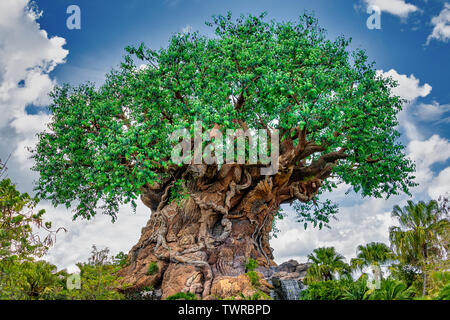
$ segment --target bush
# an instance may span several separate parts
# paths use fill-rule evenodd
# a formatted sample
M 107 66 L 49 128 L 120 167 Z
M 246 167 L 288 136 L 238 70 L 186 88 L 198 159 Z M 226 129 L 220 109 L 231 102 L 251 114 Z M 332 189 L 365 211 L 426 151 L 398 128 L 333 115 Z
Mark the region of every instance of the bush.
M 254 259 L 250 258 L 249 259 L 246 265 L 245 266 L 246 272 L 250 271 L 254 271 L 258 266 L 258 262 Z
M 341 300 L 345 295 L 345 288 L 342 282 L 335 280 L 326 280 L 328 281 L 323 281 L 311 283 L 306 290 L 302 291 L 300 295 L 300 300 Z
M 153 261 L 151 262 L 150 263 L 148 267 L 147 274 L 148 275 L 153 275 L 157 273 L 159 269 L 157 263 Z
M 246 273 L 250 281 L 253 286 L 258 287 L 260 284 L 259 279 L 259 275 L 254 271 L 250 271 Z
M 166 300 L 197 300 L 196 296 L 192 293 L 188 292 L 188 293 L 183 292 L 179 292 L 166 298 Z
M 438 296 L 434 299 L 439 300 L 450 300 L 450 283 L 449 283 L 440 290 Z

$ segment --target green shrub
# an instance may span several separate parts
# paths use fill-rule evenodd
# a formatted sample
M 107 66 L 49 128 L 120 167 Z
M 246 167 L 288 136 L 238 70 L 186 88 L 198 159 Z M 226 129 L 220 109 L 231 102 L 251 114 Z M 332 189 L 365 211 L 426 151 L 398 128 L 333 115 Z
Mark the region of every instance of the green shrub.
M 439 300 L 450 300 L 450 283 L 449 283 L 440 290 L 438 296 L 434 299 Z
M 254 271 L 258 266 L 258 262 L 254 259 L 250 258 L 249 259 L 245 266 L 246 270 L 246 272 L 250 271 Z
M 344 284 L 337 280 L 326 280 L 328 281 L 323 281 L 311 283 L 306 290 L 302 291 L 300 295 L 300 300 L 339 300 L 343 299 L 346 294 Z
M 150 263 L 148 267 L 147 274 L 148 275 L 153 275 L 157 273 L 159 269 L 157 263 L 153 261 L 151 262 Z
M 197 300 L 196 296 L 192 293 L 188 292 L 188 293 L 183 292 L 179 292 L 166 298 L 166 300 Z
M 254 271 L 250 271 L 246 273 L 250 281 L 253 286 L 258 287 L 260 284 L 259 279 L 259 275 Z

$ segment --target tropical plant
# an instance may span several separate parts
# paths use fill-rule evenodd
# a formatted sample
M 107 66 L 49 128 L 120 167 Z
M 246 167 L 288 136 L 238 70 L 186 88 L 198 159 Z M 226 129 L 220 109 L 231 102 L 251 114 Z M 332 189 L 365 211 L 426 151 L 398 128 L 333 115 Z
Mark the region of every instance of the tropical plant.
M 300 300 L 339 300 L 343 299 L 346 293 L 344 284 L 338 280 L 326 280 L 324 281 L 314 282 L 309 284 L 307 288 L 300 293 Z
M 114 262 L 114 258 L 108 256 L 109 252 L 108 247 L 98 251 L 97 246 L 93 245 L 91 253 L 87 263 L 78 263 L 77 266 L 80 271 L 81 289 L 70 289 L 66 288 L 64 292 L 66 299 L 73 300 L 117 300 L 124 299 L 125 296 L 119 291 L 122 289 L 126 289 L 127 285 L 121 282 L 121 278 L 116 274 L 121 268 L 120 264 Z
M 450 300 L 450 283 L 446 285 L 439 291 L 439 293 L 435 299 L 438 300 Z
M 39 201 L 37 198 L 32 198 L 26 193 L 20 193 L 10 179 L 4 179 L 0 181 L 0 261 L 7 259 L 17 259 L 20 261 L 31 260 L 35 257 L 39 257 L 43 255 L 53 243 L 55 238 L 56 232 L 65 228 L 60 228 L 55 231 L 51 230 L 51 222 L 44 221 L 43 217 L 45 210 L 40 210 L 36 213 L 34 210 Z M 47 233 L 46 237 L 42 240 L 36 232 L 36 228 Z
M 372 242 L 365 245 L 359 245 L 358 248 L 357 257 L 351 260 L 351 265 L 354 269 L 358 269 L 362 270 L 364 267 L 375 266 L 380 266 L 392 261 L 394 257 L 393 253 L 387 245 L 383 243 Z
M 407 290 L 407 286 L 403 283 L 395 280 L 389 279 L 382 279 L 380 284 L 380 288 L 374 290 L 370 297 L 371 300 L 400 300 L 411 299 L 413 292 Z
M 188 292 L 179 292 L 177 293 L 176 293 L 167 297 L 166 300 L 197 300 L 195 294 Z
M 159 269 L 157 263 L 155 261 L 151 261 L 153 262 L 150 262 L 148 267 L 147 270 L 147 275 L 153 275 L 158 272 Z
M 342 298 L 344 300 L 368 300 L 370 296 L 371 292 L 371 291 L 367 285 L 367 276 L 361 276 L 358 280 L 354 281 L 350 281 L 344 282 L 344 294 Z
M 308 261 L 312 263 L 308 268 L 306 277 L 305 282 L 309 284 L 313 282 L 331 280 L 336 279 L 336 275 L 341 275 L 350 273 L 350 268 L 347 263 L 344 262 L 345 257 L 340 254 L 336 252 L 334 247 L 323 247 L 315 249 L 312 253 L 308 255 Z
M 422 201 L 416 204 L 410 201 L 402 209 L 399 205 L 395 206 L 392 212 L 392 216 L 398 220 L 400 226 L 394 226 L 390 228 L 390 238 L 393 249 L 396 254 L 399 261 L 404 264 L 410 265 L 421 271 L 423 279 L 422 289 L 422 295 L 426 296 L 427 276 L 427 264 L 431 256 L 446 254 L 439 241 L 441 236 L 446 236 L 450 229 L 450 222 L 448 216 L 440 209 L 437 201 L 433 200 L 427 203 Z
M 56 274 L 56 267 L 44 261 L 34 261 L 38 258 L 42 257 L 53 243 L 57 232 L 64 229 L 51 230 L 51 222 L 44 220 L 45 210 L 34 211 L 39 200 L 31 197 L 26 193 L 20 193 L 10 179 L 1 179 L 0 184 L 0 299 L 52 299 L 57 292 L 62 291 L 62 281 Z M 4 164 L 0 161 L 0 178 L 6 171 Z
M 254 271 L 258 266 L 258 262 L 254 259 L 253 258 L 249 258 L 248 262 L 246 263 L 245 268 L 246 272 L 250 271 Z

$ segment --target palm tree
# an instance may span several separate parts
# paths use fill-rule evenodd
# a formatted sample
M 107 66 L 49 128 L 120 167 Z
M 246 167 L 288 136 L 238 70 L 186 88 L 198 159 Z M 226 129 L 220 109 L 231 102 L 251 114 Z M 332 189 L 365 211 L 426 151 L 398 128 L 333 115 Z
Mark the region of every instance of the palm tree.
M 375 268 L 394 260 L 394 256 L 391 250 L 386 244 L 377 242 L 372 242 L 365 245 L 359 245 L 357 249 L 357 257 L 351 260 L 351 267 L 354 271 L 358 269 L 362 271 L 365 267 L 372 266 L 372 272 L 375 273 Z
M 373 292 L 370 296 L 370 300 L 401 300 L 408 299 L 410 296 L 408 291 L 406 285 L 400 282 L 391 279 L 381 280 L 381 288 Z
M 344 260 L 346 258 L 340 254 L 336 252 L 334 247 L 324 247 L 315 249 L 312 253 L 308 255 L 309 262 L 313 263 L 308 269 L 305 281 L 308 283 L 319 281 L 333 280 L 336 273 L 340 275 L 350 273 L 350 268 Z
M 439 243 L 439 239 L 450 231 L 450 222 L 447 217 L 443 216 L 442 210 L 440 210 L 438 202 L 433 200 L 428 203 L 422 201 L 416 204 L 409 200 L 405 207 L 401 208 L 398 205 L 393 208 L 392 217 L 397 218 L 400 224 L 400 227 L 395 226 L 390 228 L 390 238 L 393 249 L 401 263 L 413 266 L 421 271 L 423 279 L 423 289 L 422 294 L 426 296 L 426 281 L 427 283 L 426 271 L 427 261 L 430 256 L 440 254 L 441 249 Z

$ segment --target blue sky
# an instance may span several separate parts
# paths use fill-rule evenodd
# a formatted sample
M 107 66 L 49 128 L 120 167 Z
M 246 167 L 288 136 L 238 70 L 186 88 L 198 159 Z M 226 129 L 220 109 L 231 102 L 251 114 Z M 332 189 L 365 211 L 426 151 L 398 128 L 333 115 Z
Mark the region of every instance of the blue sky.
M 450 46 L 450 0 L 358 0 L 354 1 L 320 0 L 315 1 L 297 0 L 220 1 L 216 0 L 130 0 L 126 1 L 96 0 L 36 0 L 35 8 L 43 13 L 39 16 L 28 8 L 29 0 L 2 0 L 0 7 L 0 111 L 4 116 L 0 123 L 0 160 L 12 154 L 9 164 L 9 177 L 16 181 L 20 190 L 31 191 L 35 174 L 30 171 L 31 163 L 25 148 L 35 143 L 34 135 L 45 127 L 48 117 L 44 110 L 49 101 L 47 95 L 53 86 L 67 82 L 74 85 L 87 81 L 102 84 L 105 73 L 120 63 L 126 46 L 143 42 L 155 49 L 165 46 L 171 34 L 190 28 L 211 35 L 211 30 L 203 24 L 214 14 L 224 14 L 229 10 L 236 16 L 242 14 L 268 12 L 268 18 L 279 21 L 294 20 L 306 10 L 315 14 L 331 39 L 341 35 L 352 38 L 352 48 L 365 48 L 370 59 L 376 61 L 376 69 L 398 80 L 400 85 L 396 93 L 410 100 L 399 115 L 401 138 L 410 157 L 417 163 L 420 186 L 414 190 L 414 200 L 425 199 L 450 191 Z M 292 258 L 304 261 L 306 255 L 317 246 L 333 245 L 349 258 L 355 253 L 356 245 L 372 241 L 387 241 L 387 228 L 394 222 L 389 218 L 393 204 L 406 202 L 407 197 L 401 196 L 389 200 L 363 199 L 353 194 L 345 195 L 346 186 L 342 186 L 335 194 L 329 196 L 341 205 L 339 221 L 333 222 L 331 230 L 303 230 L 292 214 L 280 223 L 282 234 L 272 242 L 277 262 Z M 134 216 L 129 208 L 122 208 L 123 214 L 113 226 L 106 217 L 97 217 L 91 222 L 82 221 L 72 222 L 70 211 L 63 208 L 52 208 L 48 203 L 42 202 L 54 224 L 67 226 L 69 232 L 61 236 L 47 258 L 61 267 L 68 267 L 87 256 L 91 244 L 110 247 L 113 252 L 128 251 L 137 240 L 150 213 L 142 205 Z M 81 8 L 81 30 L 70 30 L 66 27 L 67 7 L 74 4 Z M 367 29 L 366 22 L 369 16 L 366 10 L 369 5 L 376 5 L 381 11 L 381 29 Z

